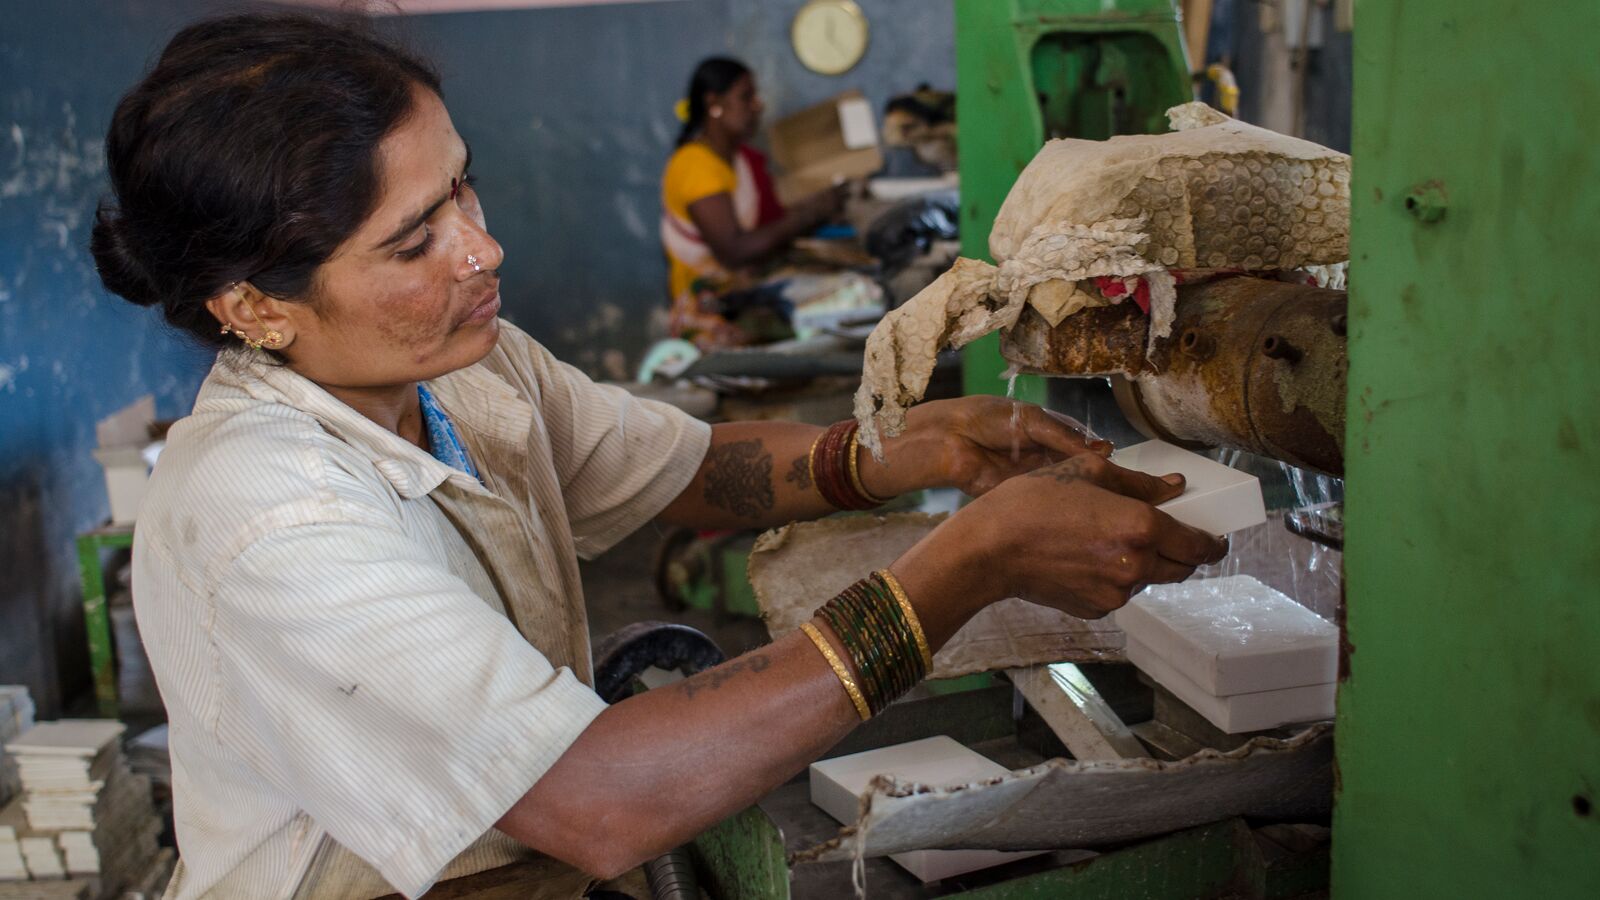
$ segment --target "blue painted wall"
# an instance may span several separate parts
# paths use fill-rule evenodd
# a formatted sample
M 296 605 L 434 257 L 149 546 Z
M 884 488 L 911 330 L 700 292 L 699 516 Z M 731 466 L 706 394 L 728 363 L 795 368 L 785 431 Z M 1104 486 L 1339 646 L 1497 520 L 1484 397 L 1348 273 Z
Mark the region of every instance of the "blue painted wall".
M 156 395 L 160 415 L 173 416 L 187 408 L 206 362 L 202 354 L 169 336 L 158 318 L 102 291 L 86 246 L 95 203 L 104 189 L 103 134 L 120 88 L 135 79 L 164 34 L 203 4 L 146 5 L 136 16 L 111 3 L 73 3 L 70 15 L 62 5 L 6 1 L 0 8 L 0 172 L 0 624 L 0 681 L 27 683 L 45 711 L 62 700 L 55 675 L 66 674 L 72 691 L 88 684 L 71 542 L 75 533 L 102 520 L 107 510 L 99 467 L 89 454 L 95 421 L 148 392 Z
M 847 87 L 862 87 L 879 108 L 888 95 L 924 81 L 953 89 L 952 7 L 946 0 L 860 0 L 875 27 L 866 59 L 841 79 L 818 76 L 801 68 L 788 46 L 787 24 L 802 0 L 677 0 L 659 3 L 417 17 L 396 22 L 408 41 L 435 59 L 444 72 L 447 100 L 461 132 L 473 145 L 492 230 L 507 249 L 505 313 L 565 357 L 596 373 L 618 374 L 639 359 L 652 313 L 665 306 L 665 272 L 656 237 L 658 176 L 678 127 L 672 110 L 697 59 L 715 52 L 741 55 L 755 68 L 772 114 L 792 111 Z M 151 392 L 163 418 L 185 413 L 210 360 L 164 327 L 156 311 L 136 308 L 102 291 L 86 248 L 94 204 L 105 188 L 101 140 L 116 100 L 182 23 L 231 5 L 200 0 L 0 0 L 0 318 L 0 682 L 26 682 L 48 714 L 89 687 L 71 538 L 108 514 L 99 468 L 90 455 L 94 421 Z

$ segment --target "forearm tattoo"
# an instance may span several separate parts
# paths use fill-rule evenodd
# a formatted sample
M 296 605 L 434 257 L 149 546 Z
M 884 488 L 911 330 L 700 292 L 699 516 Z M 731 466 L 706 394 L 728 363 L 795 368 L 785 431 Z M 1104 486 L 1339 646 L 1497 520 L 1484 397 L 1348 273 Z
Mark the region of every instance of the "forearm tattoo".
M 717 689 L 741 672 L 762 672 L 771 666 L 771 659 L 766 653 L 754 652 L 733 661 L 694 676 L 682 682 L 682 688 L 686 697 L 690 698 L 703 691 Z
M 759 438 L 716 445 L 709 452 L 703 497 L 708 505 L 728 510 L 736 516 L 755 519 L 774 508 L 774 493 L 772 481 L 773 458 Z
M 810 454 L 808 453 L 793 460 L 788 472 L 784 476 L 785 481 L 794 485 L 796 489 L 802 492 L 808 491 L 813 485 L 810 468 Z

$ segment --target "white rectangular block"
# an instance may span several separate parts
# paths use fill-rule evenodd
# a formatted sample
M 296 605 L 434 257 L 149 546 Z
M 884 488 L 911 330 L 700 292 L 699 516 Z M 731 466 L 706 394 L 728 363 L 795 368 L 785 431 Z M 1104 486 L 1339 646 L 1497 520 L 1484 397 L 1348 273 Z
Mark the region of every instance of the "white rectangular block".
M 1129 635 L 1126 647 L 1127 656 L 1132 663 L 1221 730 L 1230 734 L 1264 730 L 1290 724 L 1332 719 L 1335 709 L 1335 684 L 1331 683 L 1217 697 L 1208 693 L 1193 681 L 1184 676 L 1135 638 Z
M 1267 519 L 1259 481 L 1255 476 L 1223 465 L 1200 455 L 1161 441 L 1149 441 L 1117 450 L 1111 457 L 1111 461 L 1126 468 L 1158 476 L 1178 472 L 1186 478 L 1186 488 L 1182 495 L 1157 507 L 1182 523 L 1215 535 L 1223 535 L 1259 524 Z
M 1149 587 L 1113 615 L 1117 625 L 1173 668 L 1213 696 L 1227 696 L 1334 682 L 1337 675 L 1338 627 L 1251 576 L 1241 575 Z
M 30 874 L 34 879 L 51 878 L 61 878 L 65 876 L 65 871 L 53 841 L 47 837 L 27 837 L 20 840 L 21 850 Z
M 936 786 L 963 784 L 1008 774 L 1009 770 L 946 736 L 940 736 L 812 763 L 809 776 L 812 802 L 843 823 L 855 823 L 859 808 L 859 798 L 874 777 L 881 774 L 903 781 Z M 1045 851 L 1007 852 L 984 850 L 924 850 L 890 855 L 892 860 L 926 883 L 1038 855 Z
M 64 719 L 57 721 L 40 723 L 6 746 L 7 751 L 18 756 L 58 756 L 82 758 L 93 758 L 124 732 L 125 726 L 118 721 L 101 719 Z M 74 763 L 70 759 L 59 761 L 58 765 L 64 769 L 80 767 L 83 763 Z M 34 765 L 35 759 L 18 760 L 23 766 Z M 53 761 L 37 761 L 43 766 Z

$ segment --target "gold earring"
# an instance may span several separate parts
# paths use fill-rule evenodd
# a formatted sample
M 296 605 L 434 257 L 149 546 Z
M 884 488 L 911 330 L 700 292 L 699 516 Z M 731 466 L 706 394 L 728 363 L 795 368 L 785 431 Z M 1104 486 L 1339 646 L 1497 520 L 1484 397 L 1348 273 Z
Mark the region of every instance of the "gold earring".
M 258 350 L 265 346 L 276 349 L 283 343 L 284 337 L 282 333 L 276 330 L 266 328 L 252 304 L 247 302 L 246 305 L 255 320 L 263 329 L 264 333 L 262 338 L 253 340 L 242 334 L 240 335 L 251 348 Z

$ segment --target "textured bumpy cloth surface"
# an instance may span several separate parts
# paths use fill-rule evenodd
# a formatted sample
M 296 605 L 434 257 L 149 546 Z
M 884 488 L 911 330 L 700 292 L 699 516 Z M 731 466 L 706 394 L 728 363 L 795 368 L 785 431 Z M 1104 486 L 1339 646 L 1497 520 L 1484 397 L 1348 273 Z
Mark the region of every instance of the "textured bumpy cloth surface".
M 1107 141 L 1059 140 L 1047 143 L 1013 185 L 991 232 L 988 246 L 997 266 L 967 258 L 884 319 L 869 338 L 862 384 L 854 401 L 863 443 L 877 455 L 882 435 L 893 436 L 904 427 L 905 408 L 922 397 L 939 349 L 960 347 L 989 332 L 1012 327 L 1025 304 L 1035 307 L 1053 326 L 1080 309 L 1122 301 L 1128 294 L 1109 300 L 1093 281 L 1098 278 L 1143 279 L 1149 287 L 1152 341 L 1169 335 L 1177 293 L 1171 270 L 1280 271 L 1335 264 L 1348 260 L 1349 157 L 1330 149 L 1233 120 L 1198 102 L 1169 109 L 1170 134 L 1115 137 Z

